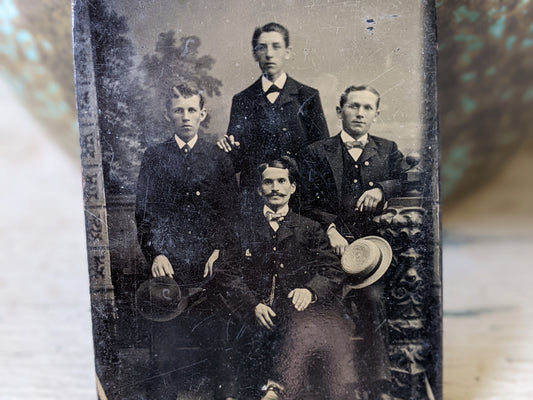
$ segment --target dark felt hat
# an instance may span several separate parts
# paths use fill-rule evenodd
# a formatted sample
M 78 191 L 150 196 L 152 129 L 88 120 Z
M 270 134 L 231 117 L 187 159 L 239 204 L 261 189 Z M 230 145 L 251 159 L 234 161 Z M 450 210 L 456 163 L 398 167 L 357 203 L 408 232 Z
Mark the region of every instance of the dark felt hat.
M 163 276 L 149 279 L 141 284 L 136 292 L 136 308 L 142 316 L 152 321 L 163 322 L 171 320 L 183 313 L 187 307 L 188 301 L 187 291 L 181 288 L 179 284 L 172 278 L 167 276 Z
M 383 238 L 376 236 L 366 236 L 355 241 L 346 248 L 341 260 L 342 268 L 350 277 L 350 284 L 346 286 L 348 290 L 353 289 L 360 289 L 371 285 L 379 280 L 387 272 L 392 260 L 392 250 L 388 242 Z

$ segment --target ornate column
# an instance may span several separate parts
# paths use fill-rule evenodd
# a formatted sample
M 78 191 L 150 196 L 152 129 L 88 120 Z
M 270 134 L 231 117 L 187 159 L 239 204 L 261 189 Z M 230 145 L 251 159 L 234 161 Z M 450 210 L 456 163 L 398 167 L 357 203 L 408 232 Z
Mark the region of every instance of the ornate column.
M 438 228 L 433 222 L 432 211 L 432 199 L 424 197 L 421 190 L 422 172 L 418 166 L 420 158 L 417 153 L 406 158 L 411 168 L 403 176 L 403 196 L 390 200 L 382 215 L 374 218 L 378 225 L 380 235 L 390 243 L 394 256 L 393 265 L 386 291 L 388 317 L 390 340 L 390 354 L 395 398 L 409 400 L 434 399 L 432 386 L 434 364 L 440 362 L 440 321 L 436 331 L 433 319 L 440 319 L 440 304 L 436 295 L 440 290 L 440 278 L 435 275 L 433 230 Z
M 89 27 L 89 15 L 86 1 L 79 0 L 74 3 L 73 9 L 75 25 L 74 30 L 74 50 L 76 62 L 76 80 L 82 168 L 83 191 L 85 210 L 85 219 L 87 239 L 87 249 L 93 322 L 93 331 L 96 356 L 97 360 L 113 358 L 108 351 L 108 344 L 112 341 L 116 315 L 114 301 L 114 293 L 111 277 L 108 228 L 107 224 L 106 203 L 104 188 L 98 119 L 98 109 L 93 68 L 91 38 Z

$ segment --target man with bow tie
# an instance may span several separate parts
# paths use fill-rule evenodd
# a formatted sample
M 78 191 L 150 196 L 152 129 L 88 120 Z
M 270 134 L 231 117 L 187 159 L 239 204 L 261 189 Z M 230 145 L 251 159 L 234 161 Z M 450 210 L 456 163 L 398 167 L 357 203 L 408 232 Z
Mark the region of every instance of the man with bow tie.
M 288 29 L 279 24 L 269 23 L 255 29 L 252 40 L 253 55 L 262 72 L 262 76 L 248 88 L 237 94 L 233 98 L 227 135 L 218 142 L 219 147 L 231 155 L 236 171 L 241 172 L 240 181 L 244 199 L 244 208 L 248 207 L 249 196 L 255 196 L 256 176 L 257 168 L 261 163 L 286 155 L 297 159 L 301 150 L 307 145 L 329 136 L 327 126 L 318 91 L 295 80 L 286 74 L 285 66 L 291 55 Z
M 327 234 L 330 243 L 338 256 L 342 256 L 349 243 L 364 236 L 377 234 L 373 219 L 383 208 L 386 201 L 400 192 L 400 177 L 402 170 L 403 156 L 395 142 L 372 135 L 368 132 L 380 114 L 380 95 L 373 87 L 366 85 L 348 87 L 341 96 L 337 112 L 338 117 L 342 122 L 342 131 L 335 136 L 314 143 L 307 147 L 301 160 L 305 186 L 302 212 L 321 223 Z M 364 289 L 352 291 L 347 299 L 347 305 L 354 318 L 358 334 L 363 338 L 358 356 L 367 366 L 369 392 L 382 392 L 390 378 L 389 364 L 387 350 L 387 328 L 382 283 L 377 283 Z M 381 398 L 379 393 L 374 398 Z
M 314 386 L 313 394 L 323 390 L 321 398 L 353 399 L 356 381 L 353 359 L 352 322 L 344 317 L 340 296 L 340 284 L 344 278 L 339 259 L 331 252 L 325 233 L 318 223 L 291 211 L 289 201 L 296 189 L 297 168 L 294 159 L 285 156 L 259 166 L 259 172 L 261 177 L 258 191 L 263 201 L 250 218 L 245 218 L 237 225 L 235 244 L 223 257 L 225 268 L 221 268 L 217 276 L 227 295 L 235 314 L 240 315 L 242 324 L 238 357 L 241 363 L 243 390 L 242 398 L 250 399 L 257 398 L 253 390 L 265 383 L 263 399 L 296 399 L 305 394 L 311 366 L 317 366 L 327 369 L 318 373 L 329 378 Z

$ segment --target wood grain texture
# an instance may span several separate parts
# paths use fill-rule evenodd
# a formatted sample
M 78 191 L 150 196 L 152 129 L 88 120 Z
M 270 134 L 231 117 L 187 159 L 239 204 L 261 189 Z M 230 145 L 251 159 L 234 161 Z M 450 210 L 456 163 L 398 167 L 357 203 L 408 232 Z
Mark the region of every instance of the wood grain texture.
M 533 275 L 531 271 L 533 256 L 533 210 L 530 205 L 533 192 L 530 175 L 533 165 L 533 147 L 530 143 L 517 154 L 506 169 L 492 182 L 454 211 L 444 215 L 444 226 L 445 232 L 443 269 L 444 275 L 444 399 L 449 400 L 479 400 L 533 399 L 533 342 L 531 332 L 533 328 L 533 310 L 530 305 L 533 298 Z

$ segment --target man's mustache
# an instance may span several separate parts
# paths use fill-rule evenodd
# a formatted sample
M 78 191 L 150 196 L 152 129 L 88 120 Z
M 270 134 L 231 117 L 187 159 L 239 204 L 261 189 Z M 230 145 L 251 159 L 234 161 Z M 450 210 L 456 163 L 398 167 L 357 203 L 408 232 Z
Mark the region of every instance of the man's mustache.
M 279 192 L 272 192 L 268 194 L 267 197 L 280 196 L 284 197 L 287 195 Z

